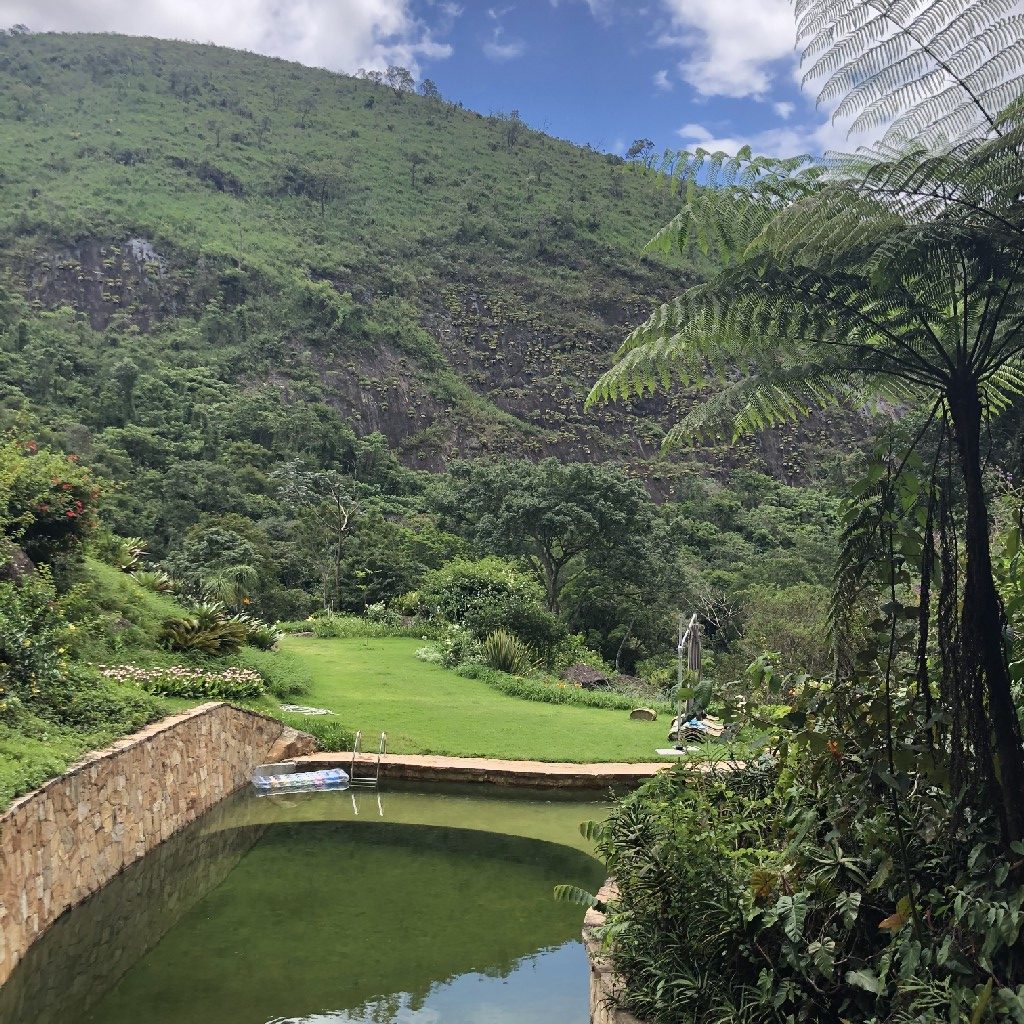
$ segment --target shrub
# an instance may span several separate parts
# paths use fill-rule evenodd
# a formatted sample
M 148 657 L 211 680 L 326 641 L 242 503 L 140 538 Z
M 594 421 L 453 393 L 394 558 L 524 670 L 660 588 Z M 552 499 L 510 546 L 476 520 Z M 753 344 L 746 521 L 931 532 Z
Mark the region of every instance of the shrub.
M 238 660 L 240 664 L 256 671 L 263 678 L 267 691 L 280 700 L 288 701 L 308 694 L 312 688 L 312 679 L 300 659 L 287 650 L 269 652 L 248 647 L 239 653 Z
M 512 564 L 496 557 L 490 557 L 475 561 L 456 559 L 425 575 L 419 593 L 419 607 L 429 614 L 466 628 L 480 641 L 500 629 L 513 634 L 540 652 L 548 662 L 554 647 L 567 636 L 564 625 L 542 607 L 543 591 L 535 581 Z
M 245 625 L 245 643 L 260 650 L 267 651 L 273 650 L 277 645 L 281 637 L 281 633 L 277 628 L 259 620 L 246 616 L 238 616 L 239 620 Z
M 377 602 L 367 606 L 364 613 L 365 618 L 371 622 L 379 623 L 394 627 L 400 625 L 399 617 L 397 613 L 388 609 L 386 605 L 382 602 Z
M 471 632 L 457 625 L 448 624 L 442 631 L 437 641 L 437 647 L 440 663 L 446 667 L 451 668 L 464 664 L 478 662 L 480 655 L 480 643 Z
M 99 494 L 98 485 L 89 470 L 79 464 L 76 456 L 59 453 L 31 442 L 10 441 L 0 444 L 0 534 L 23 549 L 32 561 L 48 563 L 56 556 L 77 548 L 95 526 L 95 507 Z
M 71 669 L 66 646 L 70 642 L 73 628 L 64 617 L 48 570 L 44 568 L 18 583 L 0 582 L 0 710 L 11 716 L 23 703 L 45 709 L 47 705 L 59 700 Z
M 290 713 L 280 713 L 277 717 L 286 724 L 301 731 L 311 734 L 315 737 L 321 750 L 338 752 L 351 750 L 355 734 L 333 716 L 307 716 Z
M 613 691 L 590 691 L 551 677 L 525 678 L 508 674 L 479 663 L 463 662 L 454 669 L 462 677 L 481 680 L 502 694 L 521 699 L 561 705 L 628 711 L 636 707 L 639 702 L 635 696 Z M 644 700 L 644 705 L 665 713 L 671 713 L 672 707 L 665 702 Z
M 354 638 L 421 637 L 426 633 L 436 632 L 436 628 L 427 626 L 421 623 L 403 624 L 396 619 L 385 621 L 375 621 L 353 615 L 330 614 L 308 620 L 304 625 L 319 638 Z M 289 623 L 289 631 L 293 631 Z
M 664 772 L 620 804 L 600 831 L 599 849 L 619 888 L 605 928 L 616 970 L 623 977 L 627 1009 L 651 1024 L 741 1021 L 745 1024 L 849 1020 L 874 1024 L 937 1024 L 983 1020 L 1007 1023 L 1024 1019 L 1024 991 L 1019 987 L 1024 908 L 1024 890 L 1015 874 L 1024 847 L 1002 845 L 995 817 L 973 810 L 963 815 L 924 756 L 899 748 L 916 771 L 906 787 L 877 762 L 877 730 L 861 725 L 879 700 L 877 688 L 847 681 L 840 699 L 851 724 L 845 728 L 826 715 L 832 689 L 812 681 L 807 708 L 815 708 L 825 729 L 791 735 L 780 743 L 784 759 L 763 758 L 738 771 Z
M 527 676 L 533 669 L 536 661 L 533 651 L 517 637 L 503 630 L 496 630 L 487 636 L 481 645 L 481 659 L 491 668 L 516 676 Z

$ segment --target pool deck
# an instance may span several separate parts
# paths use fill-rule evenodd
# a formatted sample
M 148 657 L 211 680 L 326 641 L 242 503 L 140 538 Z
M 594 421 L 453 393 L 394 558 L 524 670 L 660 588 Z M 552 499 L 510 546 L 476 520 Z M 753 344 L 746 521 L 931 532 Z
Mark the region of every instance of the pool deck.
M 591 763 L 587 764 L 424 755 L 387 754 L 381 759 L 380 774 L 381 780 L 467 782 L 543 788 L 596 790 L 634 787 L 675 763 L 674 759 L 645 763 Z M 314 770 L 337 767 L 349 770 L 352 757 L 350 752 L 333 753 L 325 752 L 294 758 L 301 770 Z M 356 775 L 373 777 L 376 770 L 377 754 L 362 754 L 356 760 Z

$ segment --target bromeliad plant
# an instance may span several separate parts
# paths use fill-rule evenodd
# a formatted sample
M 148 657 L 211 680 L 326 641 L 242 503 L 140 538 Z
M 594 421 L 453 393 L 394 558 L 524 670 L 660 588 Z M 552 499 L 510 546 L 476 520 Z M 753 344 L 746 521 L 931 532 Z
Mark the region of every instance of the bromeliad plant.
M 821 82 L 821 96 L 862 131 L 889 126 L 875 148 L 821 163 L 696 152 L 680 160 L 675 172 L 685 191 L 684 209 L 650 244 L 655 249 L 698 247 L 721 262 L 721 272 L 666 304 L 625 340 L 615 366 L 595 385 L 590 402 L 620 398 L 671 384 L 716 388 L 669 432 L 667 445 L 690 443 L 727 425 L 734 437 L 799 419 L 840 402 L 860 408 L 875 402 L 920 414 L 920 431 L 909 447 L 931 454 L 929 484 L 917 508 L 928 523 L 920 614 L 922 664 L 931 627 L 940 626 L 940 711 L 950 721 L 943 747 L 952 760 L 954 792 L 969 781 L 980 782 L 986 804 L 998 811 L 1005 843 L 1024 841 L 1024 744 L 1013 698 L 1001 604 L 993 577 L 987 499 L 982 474 L 982 432 L 989 420 L 1024 394 L 1024 100 L 1024 30 L 1010 0 L 870 0 L 796 0 L 797 23 L 811 79 Z M 945 583 L 934 569 L 933 550 L 961 516 L 953 495 L 962 495 L 963 572 L 951 545 L 939 552 Z M 937 619 L 928 588 L 935 582 L 961 598 L 956 615 Z M 939 494 L 946 494 L 949 530 L 940 530 Z M 897 480 L 901 471 L 881 467 L 875 479 Z
M 280 636 L 276 628 L 244 614 L 231 614 L 225 606 L 218 602 L 204 602 L 193 607 L 188 615 L 168 619 L 162 624 L 160 643 L 169 650 L 202 655 L 232 654 L 245 644 L 267 651 L 276 646 Z

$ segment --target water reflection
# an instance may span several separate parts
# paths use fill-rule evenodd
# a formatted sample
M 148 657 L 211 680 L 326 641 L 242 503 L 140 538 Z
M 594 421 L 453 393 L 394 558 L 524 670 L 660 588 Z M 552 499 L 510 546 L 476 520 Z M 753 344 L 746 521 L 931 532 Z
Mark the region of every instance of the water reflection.
M 408 993 L 398 993 L 354 1009 L 301 1017 L 274 1018 L 266 1024 L 533 1024 L 538 1021 L 558 1021 L 567 1024 L 588 1019 L 582 1008 L 586 1006 L 588 970 L 585 957 L 578 943 L 570 942 L 558 948 L 523 959 L 506 978 L 498 979 L 476 973 L 464 974 L 453 981 L 433 986 L 427 996 L 420 1000 Z

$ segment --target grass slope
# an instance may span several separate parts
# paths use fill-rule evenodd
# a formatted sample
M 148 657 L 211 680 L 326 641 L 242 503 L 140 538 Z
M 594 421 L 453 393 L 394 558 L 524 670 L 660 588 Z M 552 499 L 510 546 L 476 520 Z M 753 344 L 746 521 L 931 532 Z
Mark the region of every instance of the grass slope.
M 381 730 L 387 731 L 390 751 L 397 753 L 454 755 L 571 762 L 647 761 L 656 759 L 654 749 L 663 741 L 667 723 L 631 721 L 626 712 L 544 704 L 504 696 L 482 682 L 463 678 L 443 668 L 418 661 L 414 654 L 421 641 L 403 638 L 338 640 L 288 637 L 283 646 L 305 665 L 314 685 L 304 702 L 334 710 L 352 729 L 362 728 L 368 749 Z

